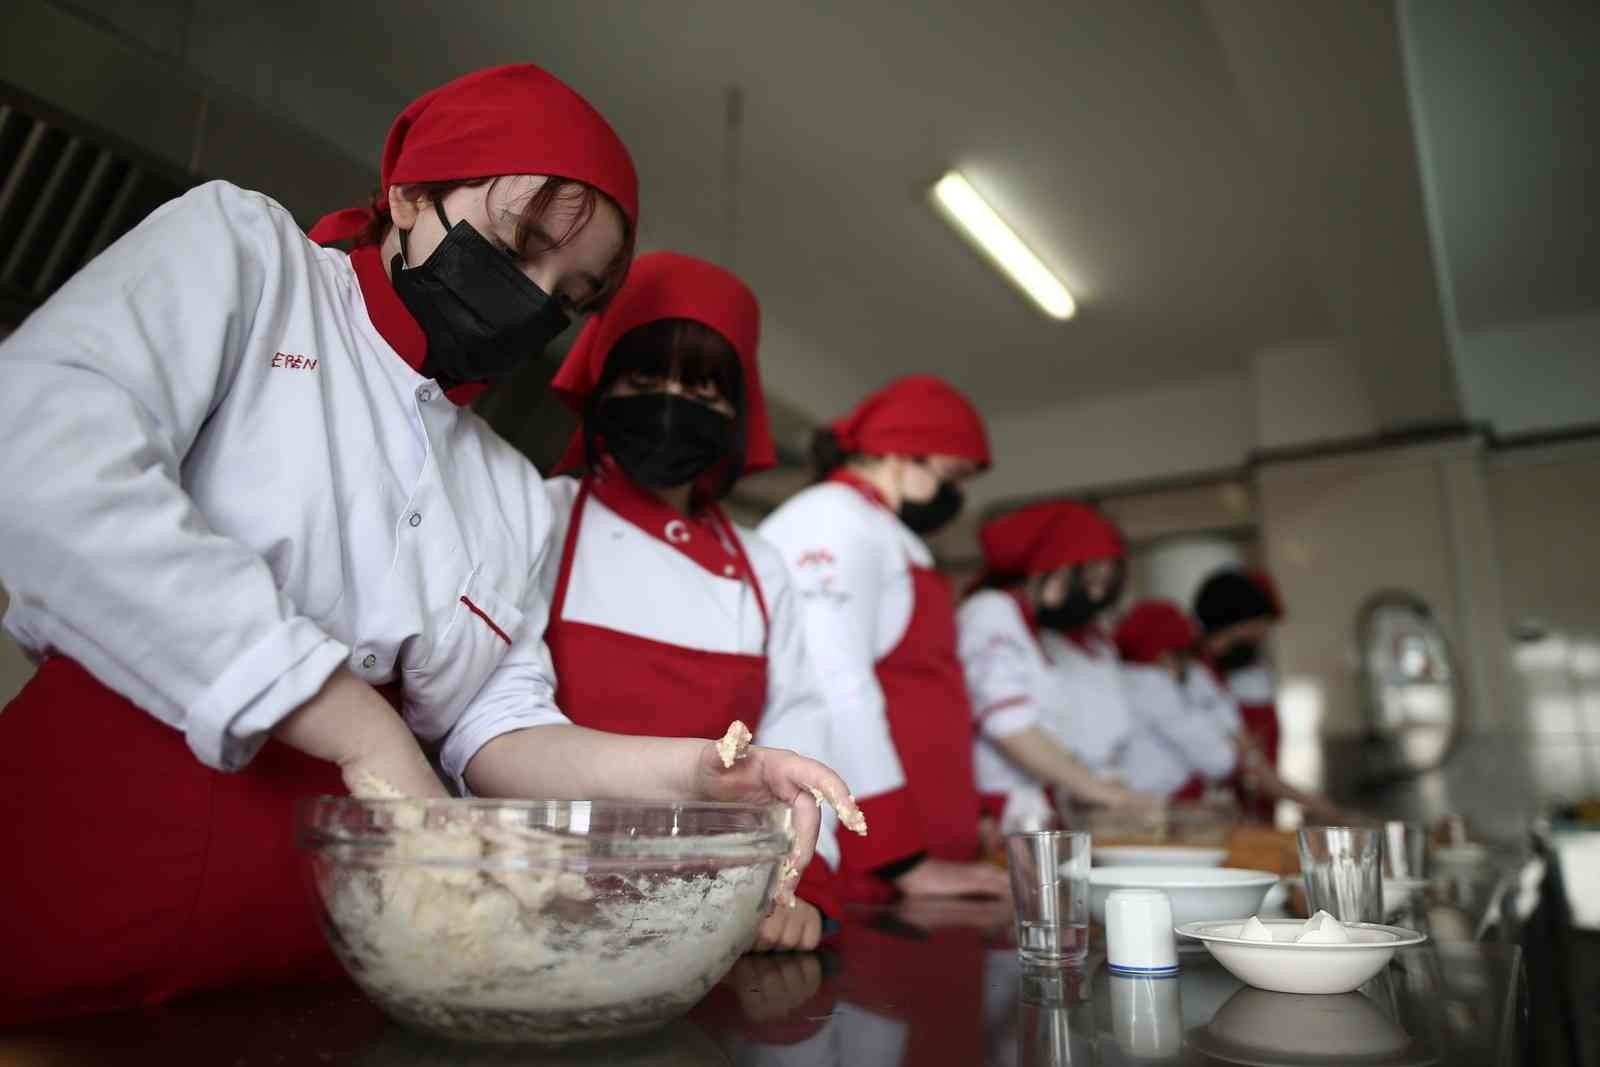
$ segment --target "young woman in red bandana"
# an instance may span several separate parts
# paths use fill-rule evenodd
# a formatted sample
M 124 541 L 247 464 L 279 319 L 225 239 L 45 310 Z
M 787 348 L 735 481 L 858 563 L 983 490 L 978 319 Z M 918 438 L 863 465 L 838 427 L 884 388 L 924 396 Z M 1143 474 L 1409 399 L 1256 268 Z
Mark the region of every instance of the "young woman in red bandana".
M 1063 791 L 1078 803 L 1091 806 L 1153 806 L 1158 798 L 1133 791 L 1121 782 L 1121 761 L 1132 730 L 1115 649 L 1097 622 L 1120 594 L 1125 554 L 1123 539 L 1115 526 L 1091 508 L 1069 501 L 1034 504 L 987 522 L 979 533 L 987 572 L 982 587 L 963 602 L 959 616 L 961 653 L 977 725 L 975 765 L 985 810 L 1003 830 L 1051 823 L 1054 806 L 1043 799 L 1043 790 Z
M 552 385 L 583 419 L 566 464 L 582 474 L 548 482 L 556 519 L 555 545 L 541 574 L 551 610 L 546 635 L 558 681 L 557 703 L 578 724 L 627 734 L 705 736 L 735 719 L 745 721 L 760 742 L 815 753 L 827 743 L 826 709 L 806 661 L 801 619 L 782 559 L 772 545 L 730 521 L 718 505 L 740 476 L 776 465 L 758 368 L 759 308 L 754 294 L 735 276 L 705 261 L 667 251 L 641 256 L 611 307 L 587 324 Z M 818 858 L 801 884 L 797 908 L 777 908 L 758 936 L 758 949 L 811 949 L 820 940 L 823 910 L 838 916 L 826 868 Z
M 42 666 L 0 717 L 0 844 L 16 867 L 0 886 L 0 1022 L 137 1006 L 209 986 L 298 978 L 333 969 L 289 845 L 296 799 L 341 791 L 373 775 L 414 796 L 444 796 L 444 778 L 486 795 L 794 800 L 814 786 L 848 804 L 843 783 L 820 764 L 764 748 L 726 772 L 709 740 L 620 737 L 572 726 L 558 710 L 542 634 L 548 606 L 534 579 L 549 549 L 552 512 L 537 471 L 461 403 L 542 349 L 573 317 L 600 306 L 621 283 L 630 260 L 639 199 L 632 160 L 606 121 L 569 87 L 526 64 L 476 72 L 422 96 L 399 115 L 384 147 L 379 202 L 325 219 L 307 240 L 284 209 L 261 195 L 213 181 L 164 206 L 87 266 L 0 346 L 0 421 L 11 430 L 0 456 L 0 577 L 12 597 L 6 627 Z M 809 799 L 796 810 L 798 864 L 808 861 L 818 819 Z
M 873 394 L 818 436 L 817 459 L 823 480 L 784 503 L 758 530 L 784 554 L 805 614 L 808 655 L 831 713 L 830 761 L 846 769 L 873 831 L 871 838 L 841 838 L 841 884 L 851 897 L 877 901 L 903 895 L 1005 895 L 1005 873 L 979 859 L 978 800 L 973 778 L 971 711 L 957 653 L 954 597 L 922 537 L 954 519 L 963 503 L 959 486 L 989 465 L 990 455 L 984 423 L 967 398 L 936 377 L 906 377 Z

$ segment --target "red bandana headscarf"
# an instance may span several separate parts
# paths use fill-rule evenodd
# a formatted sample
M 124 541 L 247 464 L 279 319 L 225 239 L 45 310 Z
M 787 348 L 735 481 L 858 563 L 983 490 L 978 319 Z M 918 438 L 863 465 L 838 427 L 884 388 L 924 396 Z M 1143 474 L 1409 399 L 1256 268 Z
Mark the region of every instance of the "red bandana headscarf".
M 1121 535 L 1115 525 L 1088 506 L 1070 501 L 1056 501 L 1030 505 L 985 523 L 979 535 L 987 570 L 995 576 L 1019 577 L 1048 573 L 1070 566 L 1095 560 L 1124 558 L 1125 550 Z
M 635 225 L 638 213 L 638 181 L 630 155 L 615 131 L 589 103 L 554 76 L 529 63 L 478 70 L 422 95 L 404 109 L 390 128 L 381 160 L 379 197 L 371 204 L 325 215 L 310 231 L 311 240 L 324 244 L 354 238 L 378 213 L 387 213 L 387 191 L 395 184 L 466 180 L 517 174 L 544 175 L 581 181 L 607 195 Z
M 1198 638 L 1198 632 L 1192 620 L 1176 603 L 1167 600 L 1152 599 L 1139 602 L 1124 617 L 1115 630 L 1114 639 L 1123 660 L 1143 665 L 1153 663 L 1166 653 L 1178 654 L 1192 649 Z
M 942 380 L 929 374 L 903 377 L 865 398 L 852 412 L 829 425 L 843 451 L 848 454 L 920 456 L 947 455 L 970 460 L 981 469 L 990 466 L 991 456 L 986 429 L 981 415 L 967 397 Z
M 755 294 L 735 275 L 707 261 L 663 250 L 637 257 L 625 283 L 605 311 L 588 321 L 553 380 L 552 387 L 574 412 L 582 413 L 593 390 L 602 379 L 607 358 L 618 341 L 635 328 L 664 319 L 685 319 L 698 322 L 716 332 L 731 345 L 740 358 L 744 408 L 746 456 L 743 474 L 772 468 L 777 462 L 757 362 L 761 312 Z M 581 468 L 585 460 L 581 430 L 574 437 L 561 464 L 562 469 Z

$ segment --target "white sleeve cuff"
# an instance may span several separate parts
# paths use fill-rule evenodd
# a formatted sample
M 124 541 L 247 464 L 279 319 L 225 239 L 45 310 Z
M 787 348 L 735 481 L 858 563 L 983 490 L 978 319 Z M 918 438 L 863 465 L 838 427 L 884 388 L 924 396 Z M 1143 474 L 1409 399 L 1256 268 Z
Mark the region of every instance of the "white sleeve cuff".
M 185 711 L 186 743 L 204 764 L 222 771 L 235 771 L 246 765 L 262 747 L 280 722 L 314 695 L 348 656 L 348 647 L 329 637 L 305 617 L 294 617 L 277 626 L 234 662 Z
M 446 737 L 439 753 L 439 767 L 462 796 L 471 795 L 464 777 L 467 767 L 482 747 L 499 736 L 529 727 L 570 724 L 570 720 L 551 704 L 525 699 L 516 703 L 468 709 Z
M 1020 694 L 1009 698 L 994 701 L 985 707 L 974 709 L 981 734 L 988 739 L 1000 739 L 1013 735 L 1038 724 L 1037 704 L 1029 695 Z

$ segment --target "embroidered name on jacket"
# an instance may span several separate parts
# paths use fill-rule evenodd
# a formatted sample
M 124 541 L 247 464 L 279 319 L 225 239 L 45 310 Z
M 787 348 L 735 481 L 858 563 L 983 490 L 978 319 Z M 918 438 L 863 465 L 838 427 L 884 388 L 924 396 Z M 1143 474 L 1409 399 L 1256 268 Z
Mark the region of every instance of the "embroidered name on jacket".
M 276 368 L 300 370 L 316 370 L 319 362 L 317 359 L 303 355 L 280 352 L 275 352 L 271 360 L 271 367 Z

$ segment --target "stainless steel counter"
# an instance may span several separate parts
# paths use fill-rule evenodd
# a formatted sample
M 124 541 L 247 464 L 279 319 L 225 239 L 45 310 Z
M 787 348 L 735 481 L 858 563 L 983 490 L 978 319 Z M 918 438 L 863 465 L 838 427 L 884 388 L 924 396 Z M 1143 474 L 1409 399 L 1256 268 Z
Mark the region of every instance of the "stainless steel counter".
M 834 945 L 822 954 L 746 958 L 689 1018 L 644 1039 L 553 1051 L 452 1045 L 416 1036 L 390 1023 L 348 984 L 209 996 L 127 1015 L 96 1018 L 0 1036 L 0 1063 L 22 1065 L 157 1063 L 257 1065 L 330 1063 L 394 1067 L 563 1064 L 792 1065 L 1112 1065 L 1128 1063 L 1369 1064 L 1525 1064 L 1528 1001 L 1520 947 L 1496 942 L 1432 945 L 1400 952 L 1391 966 L 1359 992 L 1336 997 L 1291 996 L 1250 989 L 1223 971 L 1199 946 L 1184 949 L 1181 976 L 1163 980 L 1113 978 L 1092 954 L 1083 968 L 1024 968 L 1010 945 L 1005 907 L 954 903 L 854 912 Z

